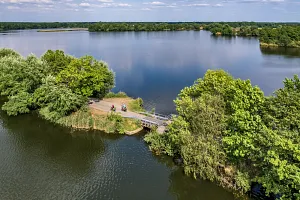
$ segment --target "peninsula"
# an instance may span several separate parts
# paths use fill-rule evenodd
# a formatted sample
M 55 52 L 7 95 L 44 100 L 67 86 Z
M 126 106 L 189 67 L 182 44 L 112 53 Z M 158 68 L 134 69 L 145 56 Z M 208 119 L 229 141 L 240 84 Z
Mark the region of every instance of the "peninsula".
M 67 55 L 62 51 L 56 51 L 48 50 L 40 59 L 32 55 L 24 58 L 16 52 L 10 49 L 0 49 L 0 72 L 4 75 L 0 77 L 0 94 L 8 98 L 2 107 L 8 114 L 13 116 L 28 113 L 32 111 L 38 111 L 39 115 L 49 121 L 73 128 L 102 130 L 108 133 L 133 134 L 141 130 L 142 127 L 152 128 L 156 128 L 158 132 L 163 133 L 170 119 L 143 112 L 143 102 L 141 98 L 135 99 L 130 98 L 124 93 L 108 93 L 114 85 L 114 74 L 104 62 L 95 60 L 92 56 L 86 56 L 77 58 Z M 124 102 L 128 107 L 128 111 L 124 112 L 119 110 Z M 110 111 L 111 105 L 116 105 L 117 111 Z

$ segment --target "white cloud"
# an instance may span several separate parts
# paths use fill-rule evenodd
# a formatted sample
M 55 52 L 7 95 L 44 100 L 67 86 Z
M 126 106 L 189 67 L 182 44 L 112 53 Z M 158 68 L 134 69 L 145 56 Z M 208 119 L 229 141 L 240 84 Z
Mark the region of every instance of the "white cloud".
M 14 4 L 25 3 L 36 3 L 38 4 L 43 3 L 47 3 L 45 4 L 49 3 L 53 3 L 53 1 L 51 0 L 0 0 L 0 3 L 10 3 Z
M 222 7 L 224 5 L 222 4 L 216 4 L 212 6 L 216 7 Z
M 92 4 L 85 2 L 83 2 L 78 5 L 81 7 L 86 8 L 86 12 L 87 11 L 91 11 L 91 9 L 89 10 L 87 10 L 87 8 L 108 8 L 125 7 L 129 7 L 133 6 L 127 3 L 106 3 L 96 4 Z M 68 4 L 68 6 L 72 7 L 76 7 L 76 4 Z
M 79 6 L 84 7 L 90 7 L 92 5 L 88 3 L 80 3 Z
M 78 7 L 78 4 L 72 3 L 71 3 L 67 3 L 64 5 L 71 7 L 75 7 L 73 8 Z
M 98 2 L 105 3 L 112 3 L 114 1 L 112 0 L 98 0 Z
M 281 3 L 286 1 L 284 0 L 239 0 L 241 1 L 236 1 L 236 3 Z
M 113 5 L 116 7 L 129 7 L 132 5 L 125 3 L 118 3 Z
M 147 8 L 142 8 L 141 10 L 145 11 L 149 11 L 153 9 Z
M 78 9 L 68 8 L 64 10 L 70 11 L 73 11 L 78 12 L 80 10 Z
M 186 6 L 193 7 L 206 7 L 211 5 L 209 4 L 204 3 L 201 3 L 197 4 L 189 4 Z
M 12 10 L 17 10 L 21 8 L 17 6 L 16 6 L 7 6 L 7 9 Z
M 152 2 L 147 2 L 143 4 L 154 5 L 160 6 L 161 5 L 165 5 L 165 3 L 163 2 L 156 1 Z

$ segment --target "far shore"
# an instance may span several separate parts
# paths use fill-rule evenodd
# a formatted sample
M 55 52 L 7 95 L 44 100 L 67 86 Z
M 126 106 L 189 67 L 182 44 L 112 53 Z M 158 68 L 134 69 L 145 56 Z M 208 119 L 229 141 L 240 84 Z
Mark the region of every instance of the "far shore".
M 39 32 L 62 32 L 77 31 L 88 31 L 88 28 L 69 28 L 65 29 L 43 29 L 36 31 Z

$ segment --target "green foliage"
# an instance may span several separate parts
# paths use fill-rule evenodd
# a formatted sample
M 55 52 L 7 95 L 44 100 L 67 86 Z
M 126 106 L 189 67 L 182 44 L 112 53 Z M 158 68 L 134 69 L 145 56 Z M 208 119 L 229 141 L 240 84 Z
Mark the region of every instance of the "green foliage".
M 264 28 L 260 30 L 260 39 L 261 45 L 266 46 L 273 46 L 292 47 L 300 47 L 300 26 L 280 26 L 282 27 L 272 28 Z
M 21 57 L 21 55 L 15 51 L 11 49 L 6 48 L 2 48 L 1 50 L 0 48 L 0 59 L 6 56 L 13 57 Z
M 268 193 L 282 194 L 283 195 L 282 199 L 299 199 L 300 181 L 300 139 L 299 135 L 300 119 L 300 112 L 299 114 L 300 106 L 300 82 L 299 77 L 295 75 L 293 79 L 285 79 L 283 88 L 276 91 L 273 96 L 267 98 L 263 115 L 263 120 L 269 129 L 260 136 L 260 153 L 262 162 L 256 165 L 261 168 L 262 173 L 255 179 L 259 182 L 262 183 Z
M 88 28 L 89 25 L 93 23 L 91 22 L 0 22 L 0 31 L 14 30 L 25 29 L 38 29 L 57 28 Z
M 114 86 L 114 72 L 110 71 L 107 64 L 103 62 L 96 61 L 92 56 L 85 56 L 78 59 L 73 59 L 69 65 L 63 70 L 58 74 L 57 79 L 58 82 L 64 84 L 77 94 L 82 95 L 88 97 L 92 96 L 99 97 L 104 97 Z
M 107 118 L 108 120 L 114 123 L 114 132 L 122 134 L 126 133 L 125 132 L 125 128 L 123 124 L 124 124 L 124 120 L 122 116 L 116 113 L 112 112 L 107 116 Z
M 150 148 L 155 151 L 173 156 L 179 154 L 183 158 L 185 172 L 194 176 L 216 182 L 225 187 L 243 194 L 250 190 L 251 182 L 259 182 L 265 189 L 267 195 L 275 194 L 280 195 L 282 199 L 299 199 L 300 183 L 300 139 L 299 135 L 300 121 L 300 81 L 298 76 L 284 81 L 284 88 L 277 90 L 272 97 L 265 97 L 262 91 L 257 87 L 253 87 L 249 80 L 244 81 L 239 79 L 235 79 L 225 72 L 221 70 L 212 71 L 208 70 L 203 79 L 198 79 L 193 86 L 183 89 L 175 102 L 179 116 L 169 125 L 167 133 L 163 135 L 151 134 L 145 137 L 146 141 L 150 143 Z
M 126 93 L 124 92 L 112 93 L 114 92 L 110 92 L 104 96 L 106 97 L 104 98 L 124 98 L 128 97 Z
M 19 114 L 23 114 L 28 113 L 30 112 L 30 108 L 32 104 L 32 98 L 31 94 L 21 91 L 23 92 L 21 92 L 14 96 L 10 96 L 7 102 L 6 101 L 2 107 L 2 110 L 6 111 L 8 115 L 13 116 L 15 116 Z
M 5 96 L 14 95 L 21 91 L 32 93 L 41 84 L 41 80 L 45 77 L 48 70 L 48 66 L 46 65 L 33 55 L 31 55 L 24 59 L 20 57 L 10 56 L 6 56 L 0 59 L 0 70 L 1 74 L 0 79 L 0 89 L 1 95 L 7 95 Z
M 230 36 L 235 35 L 234 30 L 233 32 L 232 26 L 231 28 L 228 24 L 212 23 L 214 24 L 207 25 L 205 28 L 211 32 L 212 32 L 213 35 L 219 35 Z
M 297 25 L 291 24 L 279 24 L 281 23 L 273 24 L 272 23 L 266 24 L 261 24 L 257 23 L 251 24 L 252 23 L 239 24 L 242 25 L 238 27 L 236 23 L 212 23 L 204 26 L 205 29 L 209 31 L 214 35 L 235 36 L 235 35 L 240 36 L 246 36 L 259 37 L 260 42 L 262 46 L 269 46 L 292 47 L 300 47 L 300 27 L 298 23 Z
M 46 62 L 49 66 L 50 73 L 55 76 L 61 71 L 67 67 L 74 58 L 70 56 L 65 54 L 63 51 L 59 50 L 54 51 L 50 50 L 48 50 L 41 58 L 42 61 Z
M 168 134 L 160 134 L 156 132 L 155 131 L 151 133 L 146 135 L 144 139 L 146 142 L 150 144 L 150 149 L 155 152 L 159 154 L 162 153 L 172 156 L 177 155 L 181 153 L 181 148 L 180 148 L 183 142 L 182 139 L 185 135 L 189 135 L 190 133 L 188 129 L 188 123 L 184 121 L 182 117 L 179 116 L 178 118 L 174 118 L 174 120 L 170 125 L 168 128 Z
M 95 95 L 104 95 L 113 87 L 114 79 L 114 74 L 110 71 L 105 63 L 94 60 L 90 55 L 79 59 L 66 55 L 61 51 L 48 51 L 43 55 L 41 59 L 31 55 L 26 58 L 21 57 L 15 52 L 9 49 L 0 49 L 0 95 L 7 96 L 8 101 L 3 105 L 2 109 L 6 111 L 9 115 L 16 115 L 31 112 L 29 111 L 38 109 L 41 116 L 50 121 L 60 123 L 62 118 L 69 115 L 84 106 L 88 100 L 86 96 Z M 91 119 L 86 123 L 90 126 L 94 123 Z M 68 122 L 67 124 L 73 124 Z
M 126 23 L 112 22 L 98 22 L 100 23 L 96 23 L 89 26 L 89 31 L 94 32 L 105 32 L 126 31 L 174 31 L 193 30 L 200 30 L 200 24 L 198 23 L 180 23 L 150 22 L 130 22 Z
M 120 22 L 101 22 L 97 23 L 93 22 L 0 22 L 0 31 L 12 30 L 27 29 L 67 28 L 89 28 L 90 31 L 156 31 L 173 30 L 171 31 L 180 30 L 199 30 L 201 26 L 206 26 L 215 23 L 213 22 L 126 22 L 128 23 Z M 230 26 L 235 28 L 240 27 L 277 27 L 283 25 L 296 26 L 300 23 L 284 23 L 262 22 L 219 22 L 217 23 L 223 25 L 227 24 Z
M 33 100 L 35 104 L 38 108 L 42 108 L 39 113 L 46 119 L 54 122 L 58 120 L 62 117 L 68 115 L 72 112 L 77 111 L 77 109 L 81 107 L 87 100 L 87 99 L 79 95 L 73 93 L 70 89 L 63 85 L 60 85 L 55 82 L 55 77 L 49 76 L 43 80 L 43 85 L 36 90 L 33 95 Z
M 135 99 L 129 102 L 129 103 L 128 107 L 130 111 L 137 112 L 143 112 L 145 111 L 143 107 L 143 100 L 140 98 L 136 98 L 138 99 Z
M 219 166 L 225 166 L 225 154 L 221 141 L 222 132 L 225 128 L 224 123 L 225 104 L 219 96 L 212 96 L 208 94 L 204 94 L 204 95 L 195 100 L 192 106 L 194 107 L 191 112 L 193 116 L 189 121 L 189 128 L 192 134 L 187 137 L 183 138 L 183 144 L 181 147 L 181 154 L 184 160 L 185 168 L 185 173 L 191 174 L 195 177 L 199 176 L 204 179 L 208 179 L 212 181 L 216 181 L 219 177 L 218 170 Z

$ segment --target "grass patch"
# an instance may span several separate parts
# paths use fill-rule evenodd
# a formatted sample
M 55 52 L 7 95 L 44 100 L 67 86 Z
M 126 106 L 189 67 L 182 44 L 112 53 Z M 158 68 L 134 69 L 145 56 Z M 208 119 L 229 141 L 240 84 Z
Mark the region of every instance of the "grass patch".
M 141 125 L 139 121 L 135 119 L 128 118 L 124 118 L 120 115 L 116 113 L 109 113 L 108 115 L 98 114 L 92 114 L 91 110 L 82 109 L 78 111 L 77 112 L 70 115 L 62 118 L 57 121 L 58 124 L 68 127 L 70 127 L 78 129 L 91 129 L 105 131 L 103 132 L 110 133 L 124 134 L 128 131 L 132 131 L 136 130 L 141 127 Z
M 143 100 L 140 98 L 136 98 L 138 99 L 135 99 L 130 102 L 129 101 L 128 107 L 130 111 L 137 112 L 143 112 L 145 111 L 143 107 Z
M 93 128 L 94 120 L 91 113 L 85 109 L 82 109 L 68 116 L 63 117 L 57 121 L 57 123 L 64 126 L 76 128 L 83 129 L 91 129 Z
M 126 93 L 124 92 L 112 93 L 114 92 L 108 92 L 110 93 L 106 94 L 105 98 L 124 98 L 128 97 Z
M 124 120 L 123 124 L 125 128 L 125 131 L 134 131 L 141 127 L 141 122 L 139 120 L 128 118 L 124 118 Z

